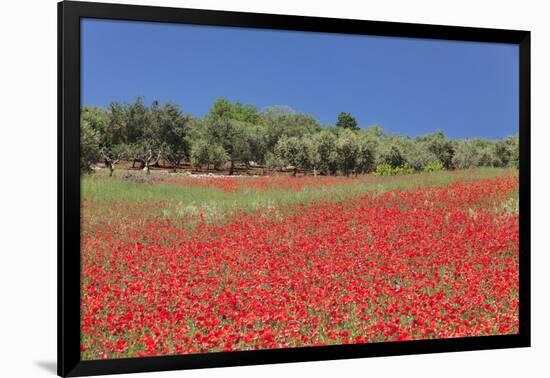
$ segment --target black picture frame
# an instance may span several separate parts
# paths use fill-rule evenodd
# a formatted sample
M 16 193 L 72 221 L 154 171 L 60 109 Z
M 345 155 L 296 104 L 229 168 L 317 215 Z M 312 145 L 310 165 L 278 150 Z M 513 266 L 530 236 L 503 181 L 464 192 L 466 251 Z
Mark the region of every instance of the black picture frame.
M 232 366 L 399 355 L 521 347 L 530 347 L 530 73 L 530 31 L 525 31 L 371 21 L 219 11 L 160 7 L 64 1 L 58 4 L 58 375 L 63 376 L 76 376 Z M 80 183 L 79 158 L 80 66 L 80 18 L 93 18 L 239 27 L 352 34 L 503 43 L 519 45 L 519 129 L 520 151 L 519 189 L 520 249 L 519 283 L 520 287 L 519 334 L 394 342 L 231 352 L 89 361 L 80 361 Z

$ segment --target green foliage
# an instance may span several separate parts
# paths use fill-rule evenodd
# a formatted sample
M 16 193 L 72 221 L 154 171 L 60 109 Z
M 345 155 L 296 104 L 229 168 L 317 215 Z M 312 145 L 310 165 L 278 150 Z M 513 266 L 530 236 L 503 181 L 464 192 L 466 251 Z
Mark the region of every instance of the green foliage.
M 188 131 L 191 118 L 190 116 L 184 116 L 177 105 L 168 103 L 159 109 L 155 109 L 155 120 L 158 124 L 158 136 L 164 148 L 164 158 L 168 160 L 175 168 L 181 160 L 189 158 L 190 147 L 187 138 Z
M 190 155 L 190 161 L 192 165 L 196 168 L 200 168 L 204 165 L 210 163 L 209 145 L 205 140 L 200 140 L 193 144 Z
M 261 123 L 261 117 L 254 107 L 237 103 L 232 104 L 224 99 L 218 99 L 214 104 L 202 121 L 195 124 L 201 129 L 195 132 L 195 138 L 194 143 L 200 143 L 204 142 L 209 144 L 221 146 L 227 155 L 227 159 L 231 164 L 230 174 L 233 174 L 233 167 L 235 162 L 241 162 L 248 165 L 250 161 L 259 162 L 263 162 L 266 149 L 265 146 L 265 139 L 266 131 L 265 125 Z M 217 156 L 221 158 L 223 154 Z
M 99 134 L 99 156 L 95 157 L 96 161 L 102 159 L 112 172 L 117 161 L 124 158 L 140 162 L 148 171 L 148 167 L 161 159 L 169 160 L 175 167 L 182 159 L 188 158 L 189 148 L 186 137 L 191 116 L 184 116 L 177 105 L 168 103 L 161 107 L 157 101 L 153 101 L 150 107 L 146 106 L 142 98 L 138 97 L 134 103 L 129 104 L 111 103 L 108 110 L 90 107 L 82 109 L 82 115 L 81 128 L 86 123 Z M 82 146 L 83 150 L 88 147 Z
M 279 169 L 283 168 L 285 164 L 284 163 L 276 154 L 270 151 L 269 151 L 264 155 L 265 164 L 268 168 L 273 169 Z
M 441 171 L 445 169 L 442 163 L 438 162 L 433 162 L 428 164 L 423 168 L 424 172 L 434 172 Z
M 401 167 L 407 163 L 405 156 L 405 152 L 402 146 L 398 142 L 400 141 L 394 137 L 392 138 L 387 138 L 383 139 L 378 153 L 377 164 L 380 165 L 388 165 L 394 168 Z
M 360 146 L 357 139 L 357 135 L 351 130 L 347 128 L 341 131 L 336 142 L 336 151 L 338 159 L 338 165 L 341 172 L 347 176 L 358 166 L 358 161 L 360 154 Z
M 519 164 L 519 138 L 518 134 L 517 134 L 506 137 L 507 138 L 495 142 L 495 153 L 497 161 L 497 166 L 502 167 L 514 167 L 518 168 Z
M 282 136 L 275 147 L 275 157 L 285 166 L 290 166 L 294 168 L 294 175 L 296 175 L 298 169 L 309 169 L 312 165 L 311 157 L 308 151 L 309 147 L 303 138 Z
M 506 145 L 510 152 L 509 153 L 509 157 L 508 166 L 511 167 L 518 168 L 519 170 L 519 136 L 520 135 L 516 134 L 506 138 Z
M 431 164 L 437 163 L 441 163 L 437 156 L 431 151 L 427 143 L 416 140 L 409 138 L 401 138 L 400 143 L 401 147 L 401 151 L 403 151 L 403 156 L 408 165 L 409 165 L 417 171 L 423 171 L 425 167 Z
M 402 175 L 411 174 L 415 173 L 415 170 L 407 164 L 405 166 L 399 167 L 395 169 L 397 175 Z
M 208 165 L 212 164 L 215 169 L 219 169 L 221 165 L 228 161 L 229 157 L 222 146 L 218 144 L 211 144 L 203 140 L 201 140 L 194 144 L 190 154 L 190 160 L 192 165 L 196 168 L 200 169 L 204 165 Z
M 215 169 L 219 169 L 229 158 L 227 154 L 222 146 L 217 144 L 212 144 L 214 145 L 210 145 L 208 151 L 209 155 L 209 163 L 213 165 Z
M 266 151 L 273 152 L 275 147 L 279 140 L 283 135 L 289 137 L 296 137 L 300 138 L 304 136 L 310 136 L 322 130 L 322 127 L 315 118 L 307 114 L 297 112 L 288 107 L 280 106 L 276 106 L 267 108 L 261 112 L 260 116 L 263 127 L 263 134 Z
M 394 167 L 386 163 L 378 165 L 376 169 L 373 174 L 376 176 L 386 176 L 403 175 L 415 173 L 415 169 L 407 165 L 405 165 L 398 167 Z
M 298 170 L 311 170 L 324 175 L 370 173 L 374 171 L 376 175 L 390 175 L 455 168 L 462 169 L 477 167 L 519 167 L 519 142 L 517 134 L 500 140 L 475 139 L 465 140 L 449 140 L 441 130 L 414 138 L 388 134 L 378 125 L 360 130 L 354 117 L 348 113 L 340 113 L 335 127 L 323 126 L 312 116 L 279 106 L 258 111 L 254 106 L 229 101 L 222 98 L 215 101 L 205 116 L 195 119 L 183 113 L 178 105 L 171 103 L 162 105 L 155 101 L 148 106 L 140 96 L 131 104 L 112 102 L 107 109 L 85 106 L 81 111 L 81 149 L 80 166 L 82 172 L 89 172 L 95 163 L 103 162 L 112 175 L 116 165 L 122 159 L 129 160 L 149 173 L 149 168 L 160 162 L 169 162 L 175 170 L 181 161 L 190 161 L 198 170 L 205 166 L 219 168 L 228 163 L 232 174 L 236 163 L 248 169 L 252 165 L 263 165 L 275 169 L 293 166 L 295 175 Z
M 479 138 L 477 138 L 472 141 L 475 147 L 476 151 L 477 161 L 475 166 L 482 166 L 489 167 L 498 164 L 494 143 L 491 141 Z
M 438 131 L 432 134 L 429 134 L 416 138 L 417 143 L 424 144 L 428 151 L 432 153 L 446 169 L 452 168 L 452 161 L 454 154 L 454 147 L 452 141 L 448 139 L 442 131 Z
M 373 125 L 373 126 L 366 128 L 362 130 L 362 133 L 369 136 L 375 140 L 380 140 L 386 136 L 384 129 L 378 125 Z
M 470 140 L 461 140 L 455 142 L 455 153 L 453 157 L 453 166 L 460 169 L 484 166 L 487 167 L 517 167 L 519 163 L 519 143 L 518 134 L 507 137 L 501 140 L 494 141 L 478 138 Z
M 322 130 L 312 136 L 313 146 L 313 165 L 321 172 L 325 174 L 335 174 L 338 168 L 338 154 L 336 148 L 336 144 L 337 136 L 331 130 L 325 129 L 327 130 Z
M 358 124 L 355 118 L 349 113 L 341 112 L 338 116 L 336 127 L 339 128 L 343 129 L 347 129 L 355 131 L 359 130 Z
M 453 166 L 459 169 L 465 169 L 474 167 L 479 165 L 479 152 L 477 147 L 473 140 L 464 140 L 456 142 L 455 151 L 453 158 Z
M 91 172 L 91 165 L 99 160 L 100 156 L 100 135 L 98 131 L 93 128 L 86 119 L 81 120 L 80 137 L 80 168 L 81 172 L 86 173 Z
M 369 173 L 373 171 L 375 167 L 376 153 L 378 145 L 378 140 L 369 133 L 360 133 L 357 140 L 358 146 L 358 154 L 356 162 L 356 173 Z

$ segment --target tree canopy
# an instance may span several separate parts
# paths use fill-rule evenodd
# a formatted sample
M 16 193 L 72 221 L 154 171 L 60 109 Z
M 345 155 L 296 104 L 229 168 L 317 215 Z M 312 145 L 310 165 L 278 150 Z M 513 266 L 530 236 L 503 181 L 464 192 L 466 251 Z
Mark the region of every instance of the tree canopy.
M 338 115 L 336 126 L 336 127 L 344 129 L 348 129 L 354 131 L 360 130 L 358 124 L 356 120 L 350 113 L 342 112 Z
M 226 167 L 232 175 L 237 165 L 247 169 L 253 164 L 275 169 L 291 169 L 295 174 L 300 170 L 311 170 L 316 174 L 332 175 L 339 174 L 345 175 L 375 172 L 379 166 L 384 171 L 403 168 L 414 171 L 445 169 L 461 169 L 481 166 L 504 167 L 517 167 L 519 163 L 519 143 L 517 134 L 498 140 L 481 139 L 451 140 L 441 130 L 413 138 L 406 136 L 388 134 L 378 125 L 362 128 L 351 114 L 343 112 L 339 114 L 335 126 L 323 125 L 312 116 L 284 106 L 269 107 L 260 111 L 254 106 L 218 98 L 203 117 L 194 117 L 184 113 L 178 104 L 170 103 L 160 104 L 157 100 L 147 104 L 139 96 L 133 103 L 125 104 L 114 102 L 106 109 L 98 107 L 84 107 L 81 111 L 81 142 L 80 165 L 82 172 L 89 172 L 93 165 L 100 162 L 110 169 L 111 175 L 118 161 L 125 160 L 148 172 L 151 167 L 163 161 L 175 169 L 183 162 L 191 163 L 196 169 L 219 169 Z

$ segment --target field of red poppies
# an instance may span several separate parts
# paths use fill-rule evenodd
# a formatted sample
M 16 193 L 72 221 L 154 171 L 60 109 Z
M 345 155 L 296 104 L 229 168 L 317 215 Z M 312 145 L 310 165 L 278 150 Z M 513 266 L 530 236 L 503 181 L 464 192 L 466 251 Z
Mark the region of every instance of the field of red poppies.
M 518 333 L 518 248 L 517 177 L 514 171 L 494 169 L 391 177 L 243 178 L 205 178 L 172 177 L 151 183 L 136 183 L 117 178 L 93 178 L 83 182 L 81 251 L 81 359 L 96 359 L 341 344 Z

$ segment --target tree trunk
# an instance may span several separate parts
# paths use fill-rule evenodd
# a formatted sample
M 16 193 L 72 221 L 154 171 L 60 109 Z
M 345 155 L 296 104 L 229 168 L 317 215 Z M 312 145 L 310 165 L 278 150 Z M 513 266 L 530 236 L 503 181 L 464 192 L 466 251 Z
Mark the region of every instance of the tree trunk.
M 144 170 L 146 173 L 146 175 L 149 175 L 150 173 L 150 169 L 148 160 L 147 162 L 146 160 Z
M 297 175 L 297 168 L 294 168 L 293 171 L 293 176 L 296 177 Z
M 109 158 L 105 158 L 104 161 L 106 166 L 109 170 L 109 177 L 112 177 L 113 175 L 114 169 L 114 165 L 113 160 Z
M 229 175 L 233 175 L 234 169 L 234 162 L 235 161 L 231 160 L 230 165 Z

